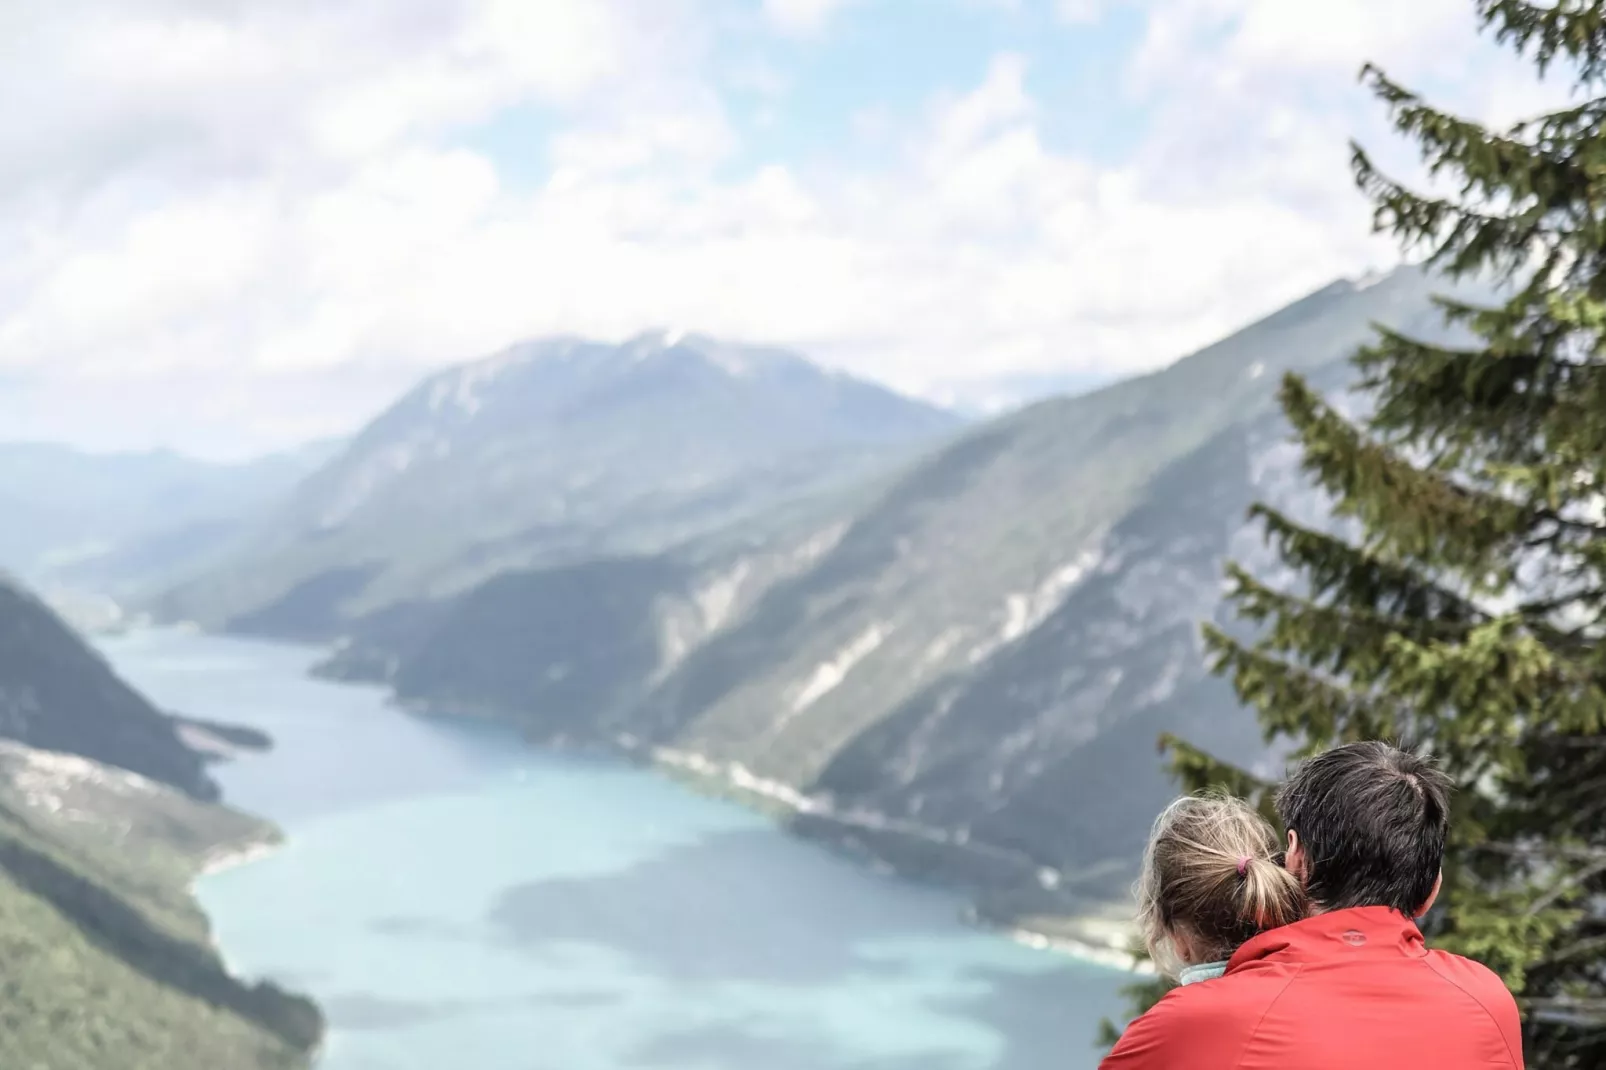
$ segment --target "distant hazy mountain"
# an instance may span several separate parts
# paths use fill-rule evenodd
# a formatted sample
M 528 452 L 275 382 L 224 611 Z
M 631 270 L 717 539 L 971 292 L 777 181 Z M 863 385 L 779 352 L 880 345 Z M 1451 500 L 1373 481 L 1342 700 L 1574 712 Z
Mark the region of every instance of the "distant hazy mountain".
M 950 384 L 938 397 L 952 397 L 951 407 L 957 411 L 976 418 L 997 416 L 1039 401 L 1060 396 L 1076 396 L 1107 386 L 1123 377 L 1115 373 L 1096 371 L 1065 371 L 1061 372 L 1017 373 L 968 379 Z
M 226 542 L 239 522 L 286 492 L 333 453 L 335 443 L 320 443 L 253 461 L 234 464 L 205 462 L 170 452 L 95 454 L 56 444 L 0 442 L 0 565 L 37 582 L 75 584 L 118 593 L 141 582 L 165 577 L 171 568 L 189 565 Z
M 240 551 L 159 601 L 159 613 L 237 630 L 283 635 L 323 635 L 341 629 L 343 619 L 389 605 L 448 594 L 507 568 L 614 553 L 653 551 L 900 457 L 959 426 L 959 417 L 860 380 L 824 370 L 784 350 L 728 344 L 705 337 L 654 332 L 616 346 L 563 337 L 528 343 L 427 379 L 369 425 L 346 450 L 303 483 L 285 506 L 256 528 Z
M 953 873 L 1009 891 L 1017 909 L 1032 909 L 1031 892 L 1112 895 L 1126 882 L 1148 823 L 1169 792 L 1154 744 L 1169 729 L 1243 762 L 1265 757 L 1254 721 L 1202 666 L 1196 626 L 1217 611 L 1224 558 L 1262 552 L 1244 510 L 1264 496 L 1319 519 L 1324 505 L 1303 483 L 1273 396 L 1281 373 L 1297 368 L 1329 388 L 1347 383 L 1347 358 L 1378 321 L 1426 335 L 1444 333 L 1426 278 L 1408 270 L 1379 279 L 1336 283 L 1164 370 L 1076 398 L 1048 401 L 976 428 L 860 496 L 820 500 L 815 511 L 663 555 L 618 555 L 565 567 L 505 574 L 442 606 L 401 610 L 362 623 L 327 672 L 389 680 L 403 699 L 426 706 L 515 716 L 538 738 L 609 739 L 786 802 L 807 829 L 865 845 L 913 870 Z

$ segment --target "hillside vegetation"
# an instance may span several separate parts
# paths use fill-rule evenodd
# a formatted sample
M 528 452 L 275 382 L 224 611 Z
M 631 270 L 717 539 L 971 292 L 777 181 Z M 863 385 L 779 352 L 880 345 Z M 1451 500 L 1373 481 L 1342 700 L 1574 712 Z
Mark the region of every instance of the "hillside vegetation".
M 249 986 L 229 976 L 210 942 L 208 924 L 189 893 L 189 885 L 207 864 L 278 839 L 272 826 L 211 803 L 218 791 L 173 721 L 133 691 L 40 601 L 11 581 L 0 581 L 0 963 L 0 1066 L 44 1070 L 282 1070 L 306 1066 L 324 1026 L 312 1004 L 268 986 Z
M 48 1070 L 282 1070 L 305 1067 L 322 1034 L 322 1019 L 312 1004 L 267 985 L 249 986 L 229 976 L 210 943 L 208 926 L 186 889 L 205 861 L 273 839 L 270 826 L 212 805 L 199 803 L 138 776 L 79 758 L 0 744 L 0 945 L 6 966 L 0 978 L 0 1065 Z

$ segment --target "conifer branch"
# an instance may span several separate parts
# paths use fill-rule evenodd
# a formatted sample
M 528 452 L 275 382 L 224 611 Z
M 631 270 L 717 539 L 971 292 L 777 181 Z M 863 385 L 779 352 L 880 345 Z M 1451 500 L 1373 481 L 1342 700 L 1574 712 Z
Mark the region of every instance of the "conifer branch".
M 1362 68 L 1361 79 L 1385 104 L 1398 131 L 1414 139 L 1432 177 L 1448 169 L 1460 174 L 1459 194 L 1463 201 L 1470 198 L 1478 202 L 1531 206 L 1524 213 L 1537 209 L 1547 212 L 1572 208 L 1581 202 L 1592 186 L 1592 176 L 1568 153 L 1558 153 L 1521 139 L 1519 134 L 1529 128 L 1521 124 L 1510 134 L 1495 133 L 1479 123 L 1428 107 L 1418 95 L 1393 82 L 1381 69 L 1369 63 Z
M 1479 20 L 1486 29 L 1492 28 L 1496 42 L 1510 45 L 1520 54 L 1530 57 L 1543 76 L 1558 57 L 1564 57 L 1576 64 L 1578 81 L 1586 85 L 1606 78 L 1606 11 L 1600 3 L 1571 0 L 1543 4 L 1519 0 L 1477 0 Z
M 1544 219 L 1527 212 L 1499 213 L 1475 209 L 1448 198 L 1432 198 L 1417 193 L 1379 172 L 1361 146 L 1351 143 L 1351 168 L 1356 185 L 1374 201 L 1373 230 L 1399 237 L 1407 252 L 1426 251 L 1425 266 L 1436 267 L 1452 279 L 1478 273 L 1491 274 L 1496 281 L 1509 281 L 1533 262 L 1535 252 L 1547 248 L 1545 237 L 1556 238 Z
M 1487 613 L 1465 598 L 1437 584 L 1409 566 L 1383 559 L 1335 537 L 1303 527 L 1262 503 L 1250 507 L 1249 518 L 1262 524 L 1268 540 L 1286 563 L 1302 569 L 1313 599 L 1338 596 L 1348 605 L 1361 607 L 1381 618 L 1405 618 L 1443 622 L 1461 629 L 1489 618 Z
M 1304 469 L 1337 500 L 1337 514 L 1358 519 L 1368 528 L 1372 548 L 1395 558 L 1413 559 L 1465 572 L 1477 587 L 1503 587 L 1512 581 L 1511 551 L 1520 544 L 1533 513 L 1494 493 L 1463 486 L 1440 474 L 1417 468 L 1380 443 L 1370 440 L 1319 399 L 1298 376 L 1286 376 L 1281 393 L 1282 406 L 1304 449 Z

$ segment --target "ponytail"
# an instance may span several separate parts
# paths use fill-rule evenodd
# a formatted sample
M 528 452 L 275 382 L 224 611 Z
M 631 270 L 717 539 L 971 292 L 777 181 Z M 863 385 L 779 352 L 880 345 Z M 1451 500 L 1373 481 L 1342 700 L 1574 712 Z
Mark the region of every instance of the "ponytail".
M 1301 920 L 1305 913 L 1305 897 L 1298 879 L 1275 860 L 1267 857 L 1245 857 L 1240 864 L 1240 890 L 1236 913 L 1238 917 L 1252 922 L 1258 931 L 1276 928 Z
M 1304 917 L 1308 905 L 1299 881 L 1277 861 L 1278 839 L 1270 825 L 1244 801 L 1221 795 L 1187 796 L 1174 802 L 1157 819 L 1145 854 L 1137 889 L 1142 929 L 1152 958 L 1164 972 L 1174 975 L 1184 964 L 1176 950 L 1176 935 L 1184 935 L 1197 962 L 1227 959 L 1239 945 L 1263 931 L 1289 924 Z

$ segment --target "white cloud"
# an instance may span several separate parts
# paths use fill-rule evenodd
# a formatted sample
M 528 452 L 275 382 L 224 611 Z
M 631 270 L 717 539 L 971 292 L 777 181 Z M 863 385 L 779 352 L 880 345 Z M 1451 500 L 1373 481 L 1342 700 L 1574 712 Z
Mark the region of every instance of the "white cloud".
M 1096 163 L 1050 137 L 1056 107 L 1033 96 L 1033 67 L 1020 55 L 998 55 L 967 91 L 938 95 L 913 126 L 867 97 L 851 129 L 891 153 L 892 166 L 744 156 L 740 131 L 715 88 L 708 9 L 698 0 L 448 0 L 435 4 L 106 0 L 71 17 L 0 11 L 0 33 L 29 29 L 25 63 L 0 69 L 0 94 L 30 103 L 0 120 L 0 385 L 0 424 L 14 434 L 241 450 L 346 429 L 431 368 L 543 332 L 570 331 L 616 338 L 662 323 L 798 346 L 824 359 L 933 396 L 998 376 L 1139 369 L 1179 355 L 1336 276 L 1390 259 L 1392 246 L 1366 234 L 1367 209 L 1346 177 L 1346 136 L 1382 137 L 1377 110 L 1348 76 L 1368 54 L 1429 79 L 1460 71 L 1456 98 L 1480 115 L 1517 99 L 1511 64 L 1467 80 L 1476 47 L 1462 0 L 1353 4 L 1302 23 L 1285 0 L 1155 0 L 1127 88 L 1150 109 L 1138 149 L 1120 164 Z M 494 156 L 454 133 L 533 103 L 544 117 L 538 147 L 549 170 L 533 185 L 502 172 Z M 793 33 L 818 28 L 838 3 L 771 0 L 767 15 Z M 811 91 L 765 75 L 775 94 Z
M 1185 65 L 1192 69 L 1208 64 L 1225 77 L 1264 77 L 1268 74 L 1354 73 L 1365 60 L 1388 64 L 1406 60 L 1426 74 L 1421 64 L 1425 59 L 1461 75 L 1462 50 L 1470 46 L 1475 23 L 1466 0 L 1347 0 L 1315 10 L 1308 5 L 1277 0 L 1156 0 L 1152 7 L 1145 47 L 1138 63 L 1152 75 Z M 1213 34 L 1220 39 L 1223 49 L 1201 55 L 1190 46 Z
M 763 9 L 765 14 L 778 29 L 791 34 L 817 34 L 835 13 L 857 0 L 764 0 Z
M 1095 23 L 1102 17 L 1108 0 L 1055 0 L 1055 12 L 1061 21 L 1075 25 Z

